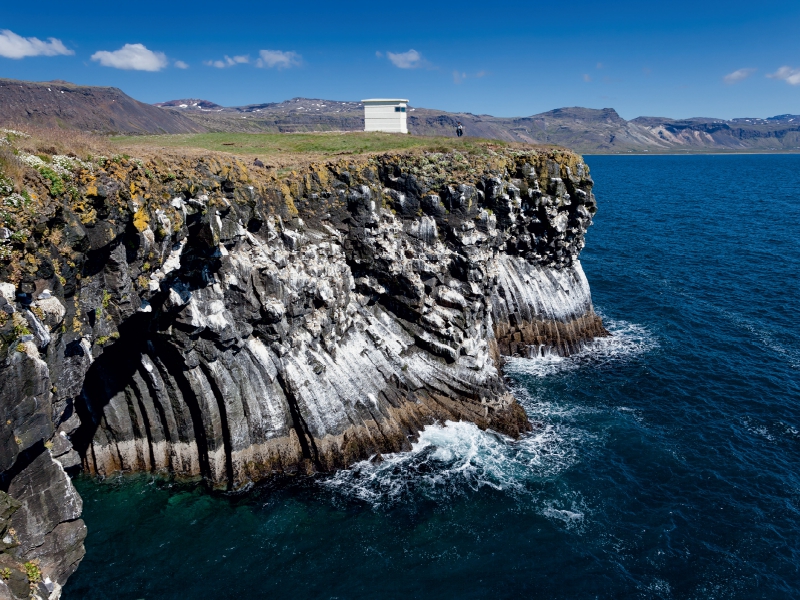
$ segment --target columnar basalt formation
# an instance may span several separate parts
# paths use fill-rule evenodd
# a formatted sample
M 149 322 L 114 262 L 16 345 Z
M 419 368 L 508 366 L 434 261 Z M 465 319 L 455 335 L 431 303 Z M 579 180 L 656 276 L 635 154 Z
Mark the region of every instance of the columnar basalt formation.
M 227 157 L 161 157 L 143 162 L 122 157 L 77 164 L 64 177 L 70 189 L 59 196 L 50 182 L 32 170 L 24 183 L 32 192 L 15 203 L 13 216 L 28 229 L 24 241 L 3 246 L 2 333 L 0 471 L 16 538 L 5 550 L 18 561 L 38 559 L 51 589 L 63 584 L 82 556 L 81 503 L 64 470 L 81 468 L 102 476 L 121 471 L 152 471 L 205 479 L 216 487 L 234 489 L 277 472 L 330 471 L 375 454 L 407 449 L 422 427 L 435 421 L 464 419 L 515 437 L 530 428 L 523 410 L 508 391 L 499 368 L 502 355 L 530 355 L 549 349 L 566 355 L 605 330 L 592 308 L 588 285 L 577 259 L 595 208 L 588 169 L 577 155 L 562 151 L 490 150 L 480 155 L 427 153 L 350 158 L 281 175 Z

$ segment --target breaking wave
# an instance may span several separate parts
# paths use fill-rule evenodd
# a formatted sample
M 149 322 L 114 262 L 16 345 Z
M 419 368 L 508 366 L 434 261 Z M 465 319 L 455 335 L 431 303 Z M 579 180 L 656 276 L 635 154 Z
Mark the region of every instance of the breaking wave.
M 526 410 L 533 426 L 533 431 L 516 440 L 492 431 L 483 431 L 472 423 L 453 421 L 427 426 L 409 451 L 374 457 L 319 481 L 320 485 L 347 498 L 366 502 L 375 508 L 389 507 L 422 499 L 438 501 L 480 490 L 491 489 L 527 503 L 539 504 L 542 515 L 570 529 L 581 529 L 588 509 L 579 502 L 566 505 L 541 496 L 542 483 L 551 480 L 574 464 L 599 440 L 576 424 L 592 409 L 552 401 L 528 386 L 515 386 L 513 391 Z M 506 365 L 507 374 L 530 374 L 541 377 L 590 365 L 602 365 L 631 358 L 658 346 L 655 337 L 643 326 L 605 318 L 611 337 L 595 339 L 571 357 L 545 356 L 528 359 L 511 359 Z
M 492 431 L 481 431 L 474 423 L 448 421 L 443 424 L 430 425 L 424 429 L 410 451 L 384 455 L 381 461 L 363 461 L 320 482 L 323 486 L 369 503 L 376 507 L 390 505 L 420 497 L 435 500 L 485 488 L 507 492 L 513 496 L 529 496 L 532 492 L 529 484 L 550 478 L 567 468 L 577 459 L 577 449 L 581 433 L 559 424 L 536 422 L 534 431 L 516 440 Z
M 509 375 L 529 375 L 537 377 L 545 377 L 587 366 L 602 366 L 621 363 L 657 348 L 658 344 L 656 336 L 646 327 L 625 321 L 612 319 L 601 315 L 610 337 L 596 338 L 584 344 L 580 351 L 565 358 L 553 353 L 546 352 L 542 355 L 529 358 L 508 358 L 503 370 Z

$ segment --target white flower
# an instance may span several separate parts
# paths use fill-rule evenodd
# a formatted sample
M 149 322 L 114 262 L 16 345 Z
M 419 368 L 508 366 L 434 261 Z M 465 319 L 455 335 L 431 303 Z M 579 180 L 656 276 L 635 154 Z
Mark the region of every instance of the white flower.
M 53 162 L 51 163 L 46 162 L 38 156 L 21 152 L 18 156 L 18 159 L 25 164 L 41 172 L 44 169 L 49 169 L 61 176 L 71 176 L 71 166 L 66 167 L 62 164 L 66 161 L 61 160 L 57 162 L 55 159 L 67 159 L 67 161 L 73 161 L 70 157 L 61 156 L 57 155 L 53 157 Z
M 93 170 L 93 166 L 92 163 L 83 161 L 77 158 L 64 155 L 54 155 L 52 158 L 52 163 L 65 171 L 69 171 L 70 172 L 78 168 L 81 168 L 89 170 Z
M 13 184 L 10 179 L 0 175 L 0 196 L 5 196 L 11 194 L 13 191 Z
M 13 135 L 19 137 L 25 138 L 29 138 L 31 136 L 27 134 L 26 133 L 15 130 L 3 128 L 0 128 L 0 133 L 2 133 L 8 135 Z
M 2 205 L 17 208 L 18 208 L 26 202 L 26 200 L 23 196 L 18 193 L 13 193 L 2 201 Z

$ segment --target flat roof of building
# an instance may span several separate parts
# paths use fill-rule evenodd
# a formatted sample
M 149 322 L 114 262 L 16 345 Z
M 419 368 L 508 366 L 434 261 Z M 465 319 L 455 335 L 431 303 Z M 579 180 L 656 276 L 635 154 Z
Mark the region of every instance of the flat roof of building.
M 374 98 L 372 99 L 364 99 L 360 101 L 364 103 L 369 102 L 392 102 L 407 103 L 410 101 L 407 99 L 403 99 L 381 98 Z

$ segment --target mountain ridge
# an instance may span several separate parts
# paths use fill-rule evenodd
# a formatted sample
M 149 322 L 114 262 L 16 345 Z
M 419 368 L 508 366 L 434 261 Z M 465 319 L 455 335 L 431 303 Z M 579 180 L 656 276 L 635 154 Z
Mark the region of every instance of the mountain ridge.
M 612 108 L 563 107 L 524 117 L 498 117 L 461 112 L 457 113 L 411 106 L 408 113 L 409 132 L 418 135 L 455 136 L 455 125 L 461 120 L 467 135 L 513 142 L 562 145 L 583 153 L 609 152 L 754 151 L 800 151 L 800 116 L 787 114 L 764 118 L 737 118 L 728 120 L 709 117 L 694 117 L 683 119 L 642 116 L 627 121 Z M 349 130 L 361 130 L 363 126 L 363 105 L 355 101 L 337 101 L 297 97 L 281 102 L 256 104 L 234 107 L 223 107 L 210 101 L 182 100 L 159 104 L 174 107 L 210 131 L 261 132 L 287 132 Z M 190 103 L 202 102 L 217 107 L 210 110 Z
M 363 105 L 359 102 L 296 97 L 289 100 L 227 107 L 205 99 L 185 98 L 150 104 L 139 102 L 115 87 L 83 86 L 62 81 L 34 82 L 0 79 L 0 125 L 11 126 L 28 124 L 109 134 L 165 134 L 219 132 L 255 133 L 283 133 L 363 130 Z M 701 152 L 800 151 L 800 115 L 785 114 L 764 118 L 719 119 L 710 117 L 673 118 L 645 116 L 625 120 L 612 108 L 563 107 L 528 116 L 499 117 L 410 106 L 408 114 L 409 131 L 414 135 L 455 137 L 456 123 L 462 122 L 466 135 L 502 141 L 564 146 L 582 153 L 670 153 Z
M 0 124 L 8 125 L 29 124 L 46 127 L 56 127 L 102 133 L 191 133 L 203 131 L 198 125 L 182 113 L 160 108 L 135 100 L 116 87 L 82 86 L 63 81 L 31 82 L 0 78 Z

